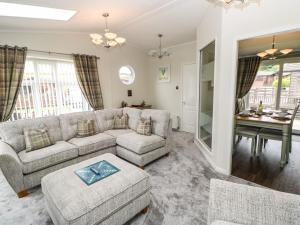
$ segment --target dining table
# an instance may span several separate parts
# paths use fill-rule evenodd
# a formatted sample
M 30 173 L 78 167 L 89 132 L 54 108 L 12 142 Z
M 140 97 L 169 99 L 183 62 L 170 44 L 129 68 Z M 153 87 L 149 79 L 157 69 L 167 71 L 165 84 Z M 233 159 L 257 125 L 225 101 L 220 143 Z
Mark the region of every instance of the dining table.
M 289 144 L 291 137 L 290 129 L 292 121 L 291 119 L 291 115 L 288 116 L 284 119 L 280 119 L 272 116 L 272 114 L 266 113 L 265 115 L 249 114 L 248 116 L 242 115 L 239 114 L 235 115 L 235 130 L 237 126 L 246 126 L 258 128 L 264 128 L 276 130 L 280 130 L 282 133 L 283 138 L 282 141 L 281 154 L 280 167 L 283 168 L 286 164 L 288 159 L 287 154 L 289 154 Z

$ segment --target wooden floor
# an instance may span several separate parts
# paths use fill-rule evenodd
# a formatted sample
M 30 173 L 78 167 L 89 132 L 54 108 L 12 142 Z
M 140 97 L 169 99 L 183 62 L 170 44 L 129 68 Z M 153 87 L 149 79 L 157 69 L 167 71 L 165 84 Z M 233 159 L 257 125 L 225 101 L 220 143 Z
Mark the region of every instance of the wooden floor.
M 237 149 L 233 156 L 232 175 L 245 179 L 264 186 L 277 190 L 290 193 L 300 194 L 300 136 L 293 136 L 293 146 L 292 152 L 289 163 L 284 169 L 280 169 L 279 163 L 280 159 L 281 142 L 268 140 L 270 141 L 267 144 L 265 149 L 262 154 L 259 158 L 252 158 L 250 152 L 251 140 L 244 137 L 238 145 L 237 144 Z

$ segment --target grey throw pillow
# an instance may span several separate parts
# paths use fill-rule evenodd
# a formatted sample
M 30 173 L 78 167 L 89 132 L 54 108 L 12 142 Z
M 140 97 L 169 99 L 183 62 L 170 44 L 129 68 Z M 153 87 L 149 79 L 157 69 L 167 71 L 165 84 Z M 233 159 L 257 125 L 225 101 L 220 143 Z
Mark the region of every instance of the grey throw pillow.
M 47 127 L 45 126 L 44 126 L 40 128 L 25 128 L 24 131 L 24 135 L 26 147 L 26 152 L 28 152 L 46 147 L 52 145 L 48 131 Z
M 128 127 L 128 122 L 129 118 L 127 114 L 123 114 L 120 118 L 120 116 L 114 116 L 114 129 L 127 129 Z
M 77 123 L 77 137 L 84 137 L 91 136 L 96 134 L 96 125 L 94 120 L 79 120 Z
M 137 130 L 136 130 L 138 134 L 150 136 L 151 134 L 152 128 L 152 124 L 151 117 L 147 118 L 141 118 L 138 123 Z

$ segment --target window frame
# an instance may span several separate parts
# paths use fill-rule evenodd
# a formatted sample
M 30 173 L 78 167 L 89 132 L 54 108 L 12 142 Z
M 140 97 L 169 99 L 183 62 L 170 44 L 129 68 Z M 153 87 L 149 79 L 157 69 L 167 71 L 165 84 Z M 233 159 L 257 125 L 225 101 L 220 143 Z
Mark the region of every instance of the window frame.
M 34 56 L 27 56 L 25 64 L 30 60 L 33 64 L 33 72 L 32 79 L 27 80 L 24 71 L 24 75 L 18 96 L 15 108 L 11 117 L 10 120 L 30 119 L 39 117 L 59 115 L 63 113 L 68 113 L 92 110 L 80 89 L 76 74 L 75 64 L 73 60 L 68 58 L 50 58 Z M 71 82 L 66 82 L 66 79 L 59 79 L 61 73 L 58 70 L 59 63 L 63 64 L 64 63 L 69 64 L 74 67 L 74 77 L 72 76 Z M 65 103 L 66 96 L 64 92 L 64 88 L 70 89 L 74 88 L 75 83 L 79 86 L 77 91 L 80 91 L 81 99 L 80 101 L 70 102 L 69 106 Z M 51 81 L 46 82 L 39 77 L 38 65 L 44 65 L 50 65 L 50 69 Z M 50 93 L 46 94 L 42 92 L 46 83 L 46 89 L 50 89 Z M 29 85 L 31 88 L 31 94 L 26 94 L 24 91 L 24 87 L 29 90 Z M 47 112 L 45 108 L 49 107 L 47 108 L 54 108 Z M 73 76 L 73 68 L 69 73 Z M 17 104 L 21 106 L 20 108 L 16 108 Z M 27 100 L 30 104 L 26 103 Z

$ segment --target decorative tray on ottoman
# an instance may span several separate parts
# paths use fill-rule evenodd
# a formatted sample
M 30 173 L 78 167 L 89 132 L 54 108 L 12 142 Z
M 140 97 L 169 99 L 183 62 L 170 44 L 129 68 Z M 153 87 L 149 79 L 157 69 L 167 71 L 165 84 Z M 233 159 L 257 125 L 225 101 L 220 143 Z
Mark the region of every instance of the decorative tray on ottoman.
M 88 185 L 90 185 L 114 174 L 120 171 L 120 170 L 105 160 L 101 161 L 100 161 L 91 165 L 75 171 L 75 174 L 80 177 L 80 179 L 86 183 Z

